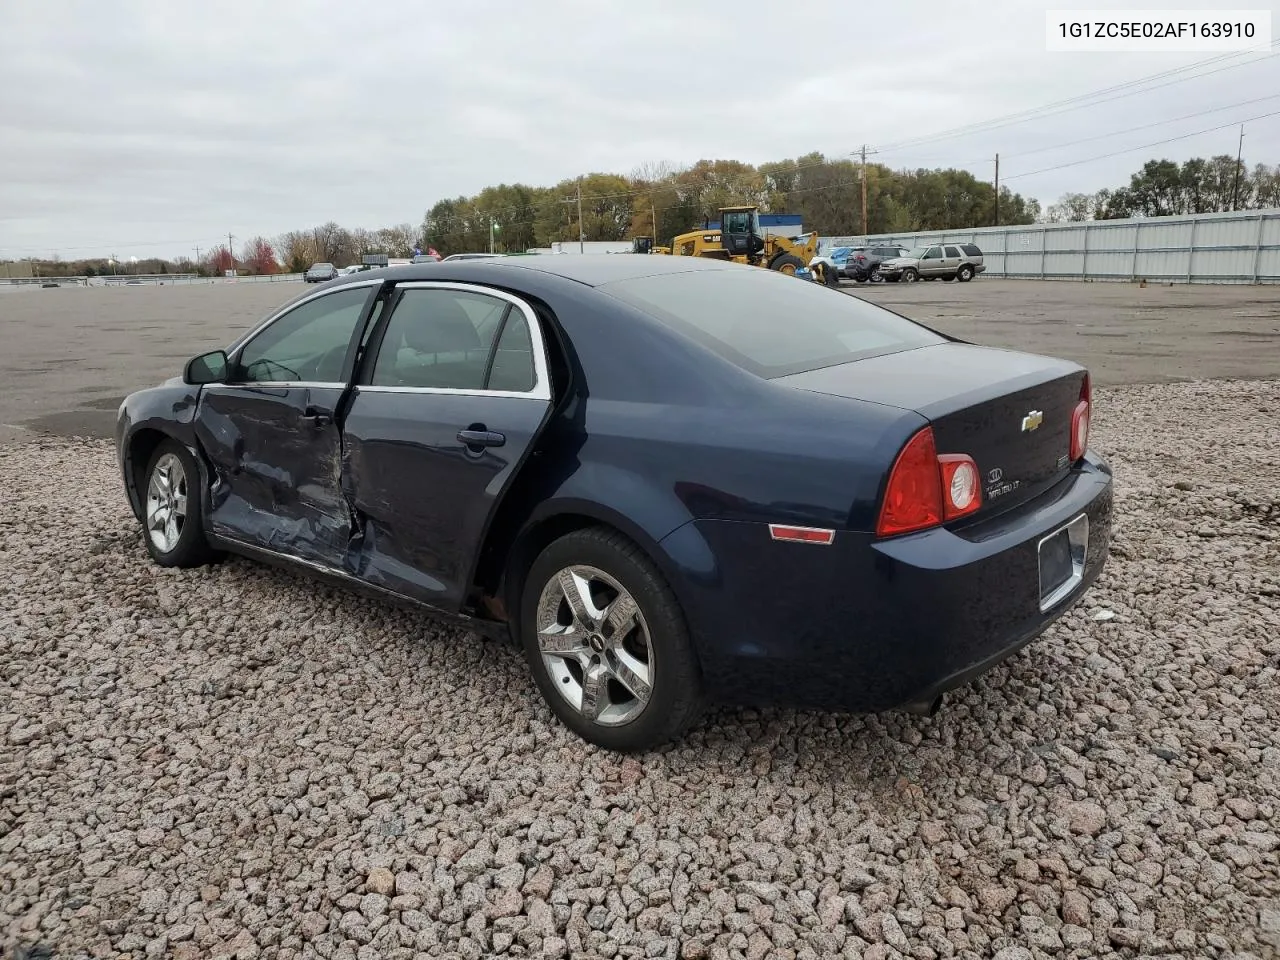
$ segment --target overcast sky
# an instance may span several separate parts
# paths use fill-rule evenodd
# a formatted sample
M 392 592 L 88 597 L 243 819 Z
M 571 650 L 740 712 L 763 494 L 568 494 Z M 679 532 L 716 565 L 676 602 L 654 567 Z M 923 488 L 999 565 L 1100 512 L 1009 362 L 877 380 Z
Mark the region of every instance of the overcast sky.
M 749 2 L 706 4 L 669 0 L 616 4 L 598 0 L 334 2 L 267 0 L 197 4 L 164 0 L 22 0 L 4 6 L 0 46 L 0 256 L 182 256 L 234 233 L 240 239 L 335 221 L 350 227 L 419 221 L 433 202 L 504 181 L 544 185 L 587 171 L 631 172 L 643 162 L 731 158 L 756 163 L 817 151 L 844 156 L 866 142 L 892 167 L 960 166 L 988 179 L 998 151 L 1003 182 L 1048 204 L 1064 193 L 1122 184 L 1144 159 L 1235 153 L 1238 127 L 1030 176 L 1020 175 L 1280 110 L 1280 56 L 1255 53 L 1202 69 L 1218 72 L 1097 105 L 943 140 L 935 135 L 1215 57 L 1214 52 L 1131 54 L 1045 52 L 1045 9 L 1072 6 L 1067 1 L 985 0 L 978 5 Z M 1280 163 L 1279 114 L 1246 125 L 1245 161 Z M 1126 9 L 1144 4 L 1093 0 L 1078 7 Z M 1280 2 L 1248 3 L 1268 10 L 1280 30 Z

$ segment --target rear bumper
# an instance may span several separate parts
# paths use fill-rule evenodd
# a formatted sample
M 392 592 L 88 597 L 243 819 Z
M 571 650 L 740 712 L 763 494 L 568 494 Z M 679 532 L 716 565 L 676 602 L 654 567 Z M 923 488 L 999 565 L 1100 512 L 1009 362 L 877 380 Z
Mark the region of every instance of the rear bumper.
M 857 711 L 881 710 L 930 699 L 983 673 L 1037 637 L 1083 596 L 1105 566 L 1110 538 L 1112 499 L 1110 471 L 1092 456 L 1058 485 L 1032 502 L 959 530 L 937 529 L 880 542 L 867 534 L 839 533 L 831 546 L 774 542 L 762 524 L 696 520 L 663 541 L 677 557 L 683 549 L 700 554 L 696 570 L 688 570 L 680 589 L 711 696 L 730 703 L 787 705 Z M 1041 612 L 1037 545 L 1041 538 L 1082 514 L 1089 518 L 1088 542 L 1081 583 L 1053 608 Z

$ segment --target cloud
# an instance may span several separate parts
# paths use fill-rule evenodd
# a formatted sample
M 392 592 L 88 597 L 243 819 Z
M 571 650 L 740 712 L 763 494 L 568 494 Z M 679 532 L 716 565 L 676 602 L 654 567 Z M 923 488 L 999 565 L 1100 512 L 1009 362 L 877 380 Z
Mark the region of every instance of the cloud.
M 891 146 L 1207 59 L 1211 54 L 1051 54 L 1044 51 L 1044 2 L 992 0 L 979 7 L 939 6 L 920 16 L 895 8 L 744 1 L 730 7 L 659 0 L 642 6 L 563 0 L 524 4 L 478 0 L 448 6 L 419 0 L 390 5 L 282 0 L 195 5 L 136 0 L 105 3 L 11 4 L 0 40 L 0 257 L 61 252 L 63 256 L 130 252 L 178 255 L 226 235 L 274 234 L 331 220 L 355 227 L 419 220 L 433 202 L 502 182 L 550 184 L 585 171 L 629 172 L 644 162 L 729 158 L 758 163 L 819 151 L 838 157 L 869 143 L 879 160 L 895 167 L 957 165 L 987 179 L 997 151 L 1005 178 L 1215 125 L 1202 118 L 1134 132 L 1135 126 L 1235 103 L 1280 88 L 1280 57 L 1257 57 L 1248 65 L 1084 109 L 910 146 Z M 1048 204 L 1063 193 L 1119 184 L 1153 152 L 1176 159 L 1234 151 L 1234 132 L 1226 131 L 1008 182 Z M 1244 155 L 1251 162 L 1280 160 L 1280 124 L 1270 119 L 1247 128 Z M 1217 113 L 1223 123 L 1268 111 L 1258 104 Z M 1104 132 L 1116 135 L 1072 146 Z

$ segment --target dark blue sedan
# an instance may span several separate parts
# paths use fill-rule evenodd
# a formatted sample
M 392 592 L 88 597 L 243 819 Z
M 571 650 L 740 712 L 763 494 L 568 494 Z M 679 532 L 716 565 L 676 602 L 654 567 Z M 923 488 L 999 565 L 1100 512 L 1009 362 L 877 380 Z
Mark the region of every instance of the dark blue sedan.
M 542 696 L 565 724 L 593 743 L 619 750 L 645 749 L 681 734 L 708 702 L 803 705 L 837 710 L 936 709 L 940 696 L 1020 649 L 1077 601 L 1102 569 L 1108 552 L 1112 501 L 1110 469 L 1088 449 L 1091 381 L 1077 363 L 967 344 L 855 298 L 766 270 L 704 259 L 648 256 L 567 256 L 424 264 L 341 277 L 291 302 L 228 348 L 193 358 L 180 379 L 130 395 L 120 409 L 117 437 L 125 490 L 157 564 L 193 567 L 228 551 L 288 565 L 376 594 L 413 601 L 481 632 L 510 635 L 523 647 Z

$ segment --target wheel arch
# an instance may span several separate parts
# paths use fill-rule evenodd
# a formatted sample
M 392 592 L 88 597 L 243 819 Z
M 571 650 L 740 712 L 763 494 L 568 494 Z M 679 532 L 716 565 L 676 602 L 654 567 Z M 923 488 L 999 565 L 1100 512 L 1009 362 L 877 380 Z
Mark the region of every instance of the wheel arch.
M 543 503 L 510 538 L 499 556 L 490 554 L 486 572 L 489 581 L 476 584 L 482 591 L 500 602 L 513 639 L 520 643 L 519 608 L 527 574 L 539 554 L 554 541 L 570 533 L 587 528 L 601 528 L 615 532 L 630 540 L 655 567 L 679 602 L 691 635 L 695 635 L 694 624 L 689 621 L 689 609 L 682 577 L 687 562 L 669 550 L 666 541 L 671 534 L 690 525 L 691 518 L 662 530 L 659 536 L 616 509 L 602 503 L 588 500 L 567 499 Z

